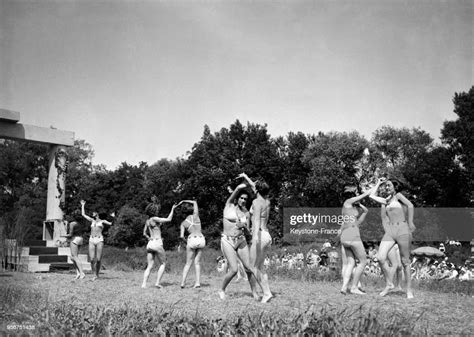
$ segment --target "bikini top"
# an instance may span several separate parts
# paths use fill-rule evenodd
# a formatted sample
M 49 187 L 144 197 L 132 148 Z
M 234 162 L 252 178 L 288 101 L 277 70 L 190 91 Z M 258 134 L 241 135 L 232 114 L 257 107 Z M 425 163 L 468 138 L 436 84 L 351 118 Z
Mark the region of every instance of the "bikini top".
M 398 201 L 399 200 L 395 198 L 389 202 L 386 206 L 387 210 L 397 209 L 401 209 L 402 208 L 402 204 Z
M 397 220 L 400 221 L 406 220 L 406 213 L 405 215 L 406 210 L 401 202 L 396 198 L 393 198 L 386 206 L 386 211 L 390 218 L 390 221 L 393 221 L 393 217 L 395 216 L 401 219 Z
M 352 216 L 358 217 L 359 213 L 359 212 L 356 208 L 352 206 L 353 207 L 344 207 L 344 205 L 341 212 L 343 214 L 341 215 Z
M 98 221 L 94 220 L 93 222 L 92 220 L 91 227 L 92 228 L 98 227 L 103 228 L 103 224 L 102 221 Z
M 153 221 L 150 219 L 148 219 L 147 222 L 148 226 L 152 229 L 159 228 L 161 225 L 162 224 L 158 222 L 158 225 L 157 222 Z
M 196 226 L 201 224 L 200 221 L 195 223 L 194 220 L 194 216 L 191 216 L 192 221 L 189 220 L 189 218 L 187 218 L 184 220 L 190 224 L 187 228 L 188 230 L 189 231 L 191 227 L 196 225 Z
M 230 206 L 226 206 L 224 210 L 224 218 L 231 222 L 236 222 L 238 221 L 244 223 L 242 222 L 247 222 L 247 218 L 245 214 L 239 217 L 237 213 L 237 206 L 233 205 L 228 205 Z

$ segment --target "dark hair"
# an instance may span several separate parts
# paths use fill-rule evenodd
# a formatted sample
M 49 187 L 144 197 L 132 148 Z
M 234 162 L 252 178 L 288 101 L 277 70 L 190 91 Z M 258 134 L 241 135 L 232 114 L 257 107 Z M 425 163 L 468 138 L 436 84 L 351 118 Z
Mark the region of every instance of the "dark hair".
M 343 202 L 346 200 L 356 196 L 358 193 L 358 187 L 354 185 L 348 185 L 344 187 L 344 191 L 341 194 L 341 198 Z
M 388 182 L 389 180 L 392 184 L 394 188 L 395 192 L 399 192 L 405 188 L 405 184 L 402 181 L 395 177 L 391 177 L 386 181 Z M 385 182 L 382 186 L 383 186 L 387 183 Z
M 238 193 L 234 202 L 237 203 L 241 196 L 245 194 L 246 195 L 247 195 L 249 199 L 251 195 L 251 193 L 246 189 L 247 188 L 243 189 Z M 247 201 L 248 203 L 248 200 Z
M 401 191 L 404 187 L 404 185 L 401 181 L 394 179 L 389 180 L 391 181 L 393 185 L 396 192 L 397 192 Z
M 150 217 L 157 216 L 161 208 L 161 204 L 157 202 L 156 198 L 154 201 L 154 202 L 148 204 L 145 209 L 145 214 Z
M 182 213 L 186 216 L 190 215 L 194 213 L 194 206 L 187 203 L 184 205 L 183 205 L 182 209 Z
M 268 184 L 264 181 L 263 180 L 261 181 L 257 181 L 256 186 L 256 188 L 257 192 L 263 196 L 267 196 L 270 190 L 270 188 Z

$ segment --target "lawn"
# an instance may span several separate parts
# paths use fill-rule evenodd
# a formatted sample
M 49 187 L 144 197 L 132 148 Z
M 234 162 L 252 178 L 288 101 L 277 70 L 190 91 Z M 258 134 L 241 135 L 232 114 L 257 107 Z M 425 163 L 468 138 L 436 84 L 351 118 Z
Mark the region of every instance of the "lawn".
M 252 299 L 247 281 L 232 282 L 227 290 L 228 296 L 224 302 L 216 294 L 223 277 L 214 272 L 203 276 L 200 289 L 191 288 L 194 275 L 190 272 L 187 289 L 180 289 L 180 274 L 174 271 L 166 273 L 163 279 L 163 289 L 153 288 L 156 276 L 155 269 L 149 280 L 149 288 L 144 289 L 140 287 L 143 275 L 142 271 L 121 271 L 109 269 L 103 271 L 99 280 L 93 281 L 90 273 L 85 279 L 73 281 L 73 273 L 44 273 L 38 274 L 7 272 L 0 274 L 2 294 L 1 303 L 1 331 L 11 333 L 14 323 L 33 334 L 78 332 L 95 333 L 202 333 L 219 335 L 229 333 L 320 333 L 326 331 L 337 334 L 357 333 L 374 334 L 457 334 L 474 335 L 473 317 L 474 301 L 471 294 L 442 293 L 415 288 L 415 299 L 407 300 L 404 293 L 392 293 L 382 298 L 377 294 L 381 290 L 378 284 L 367 283 L 365 296 L 339 294 L 340 282 L 302 281 L 270 275 L 271 287 L 275 296 L 267 305 L 256 302 Z

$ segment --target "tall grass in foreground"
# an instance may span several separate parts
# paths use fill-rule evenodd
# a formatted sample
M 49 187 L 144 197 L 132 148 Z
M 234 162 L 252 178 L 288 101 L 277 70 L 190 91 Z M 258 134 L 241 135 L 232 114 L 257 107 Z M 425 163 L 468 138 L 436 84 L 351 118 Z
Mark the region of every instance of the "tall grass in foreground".
M 270 315 L 262 312 L 252 316 L 245 314 L 235 317 L 220 319 L 210 319 L 202 317 L 198 311 L 193 316 L 176 313 L 169 306 L 165 308 L 151 305 L 136 307 L 124 305 L 114 307 L 83 305 L 64 301 L 48 303 L 46 294 L 37 293 L 30 290 L 8 287 L 0 295 L 1 319 L 4 324 L 13 324 L 34 325 L 34 331 L 29 331 L 36 335 L 69 335 L 88 334 L 101 335 L 105 334 L 132 335 L 162 334 L 169 335 L 183 334 L 214 335 L 220 336 L 229 335 L 293 335 L 297 334 L 320 335 L 408 335 L 413 333 L 417 326 L 417 333 L 426 334 L 426 328 L 421 327 L 419 320 L 421 315 L 414 317 L 408 313 L 375 311 L 361 306 L 352 310 L 327 307 L 318 308 L 310 307 L 305 311 L 286 315 Z M 5 325 L 1 328 L 5 331 Z

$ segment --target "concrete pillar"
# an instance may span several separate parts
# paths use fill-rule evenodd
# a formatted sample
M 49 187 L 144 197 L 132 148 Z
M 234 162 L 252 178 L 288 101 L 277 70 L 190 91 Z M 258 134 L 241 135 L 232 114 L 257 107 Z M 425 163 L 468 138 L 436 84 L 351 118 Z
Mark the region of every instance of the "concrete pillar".
M 67 232 L 63 221 L 64 214 L 62 208 L 65 201 L 65 183 L 67 167 L 67 153 L 65 147 L 60 145 L 51 145 L 49 154 L 48 177 L 47 205 L 46 214 L 46 219 L 43 232 L 43 239 L 46 240 L 62 241 Z

